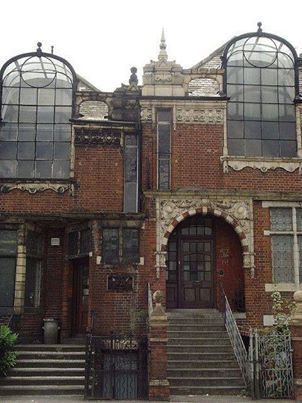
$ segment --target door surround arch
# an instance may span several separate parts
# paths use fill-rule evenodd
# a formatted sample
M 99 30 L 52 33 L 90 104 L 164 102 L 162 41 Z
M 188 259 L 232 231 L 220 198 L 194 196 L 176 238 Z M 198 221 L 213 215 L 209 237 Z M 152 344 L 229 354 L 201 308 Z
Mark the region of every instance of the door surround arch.
M 157 236 L 156 259 L 156 272 L 160 275 L 160 269 L 166 270 L 166 258 L 168 242 L 170 236 L 179 223 L 189 217 L 197 214 L 210 215 L 224 219 L 227 223 L 231 225 L 238 236 L 242 247 L 243 259 L 243 268 L 249 270 L 251 277 L 254 277 L 255 268 L 254 261 L 253 224 L 253 204 L 252 199 L 248 198 L 244 199 L 237 199 L 229 197 L 219 198 L 215 197 L 209 198 L 195 197 L 174 196 L 167 198 L 163 198 L 159 196 L 157 199 Z

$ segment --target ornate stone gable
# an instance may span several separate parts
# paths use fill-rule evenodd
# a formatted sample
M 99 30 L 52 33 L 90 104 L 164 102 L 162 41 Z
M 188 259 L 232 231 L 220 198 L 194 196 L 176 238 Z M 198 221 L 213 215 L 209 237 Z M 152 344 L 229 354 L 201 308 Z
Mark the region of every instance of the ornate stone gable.
M 163 198 L 159 196 L 157 200 L 157 260 L 158 267 L 165 267 L 165 258 L 168 241 L 170 235 L 178 224 L 186 218 L 197 214 L 201 214 L 205 215 L 210 214 L 223 219 L 231 225 L 237 233 L 242 245 L 244 268 L 251 270 L 251 275 L 254 276 L 254 254 L 253 231 L 253 217 L 252 200 L 248 198 L 216 197 L 208 197 L 187 195 L 183 196 L 177 196 L 173 196 Z

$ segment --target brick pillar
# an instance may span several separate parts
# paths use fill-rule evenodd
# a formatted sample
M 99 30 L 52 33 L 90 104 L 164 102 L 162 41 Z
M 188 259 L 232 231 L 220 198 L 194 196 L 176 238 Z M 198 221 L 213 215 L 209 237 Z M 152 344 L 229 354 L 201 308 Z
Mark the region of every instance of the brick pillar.
M 299 290 L 294 293 L 294 300 L 296 304 L 296 308 L 293 312 L 290 322 L 291 332 L 292 337 L 293 357 L 294 386 L 295 390 L 295 395 L 296 401 L 302 401 L 302 291 Z
M 157 301 L 154 309 L 149 320 L 149 349 L 150 353 L 149 358 L 149 400 L 169 400 L 170 396 L 170 387 L 169 382 L 167 379 L 167 340 L 168 342 L 167 333 L 167 316 L 160 301 L 161 297 L 160 292 L 156 292 L 158 297 L 154 297 Z

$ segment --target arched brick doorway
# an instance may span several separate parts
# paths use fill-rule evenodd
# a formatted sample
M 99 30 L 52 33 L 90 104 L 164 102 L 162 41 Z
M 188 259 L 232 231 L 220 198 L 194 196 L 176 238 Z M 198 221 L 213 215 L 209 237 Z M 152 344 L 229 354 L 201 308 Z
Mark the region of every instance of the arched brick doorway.
M 198 214 L 185 219 L 174 229 L 169 238 L 167 252 L 167 308 L 216 308 L 221 306 L 221 299 L 220 282 L 223 286 L 233 308 L 236 311 L 244 309 L 244 280 L 242 250 L 240 239 L 232 227 L 221 218 Z

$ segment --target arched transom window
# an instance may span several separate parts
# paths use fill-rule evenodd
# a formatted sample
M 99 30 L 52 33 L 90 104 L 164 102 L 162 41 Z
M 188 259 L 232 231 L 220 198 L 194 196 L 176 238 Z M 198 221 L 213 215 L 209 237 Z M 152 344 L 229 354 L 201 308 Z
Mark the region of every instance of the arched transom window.
M 70 177 L 71 123 L 75 75 L 71 66 L 62 59 L 50 54 L 42 53 L 40 47 L 36 53 L 22 55 L 12 59 L 3 66 L 0 75 L 2 85 L 1 90 L 0 162 L 0 178 L 64 179 Z
M 296 140 L 295 113 L 294 101 L 297 89 L 296 68 L 296 53 L 292 46 L 281 38 L 263 33 L 259 27 L 258 33 L 243 35 L 236 38 L 227 46 L 224 56 L 224 66 L 226 70 L 225 83 L 227 95 L 230 99 L 228 105 L 228 155 L 247 156 L 280 157 L 289 157 L 296 156 L 297 144 Z

